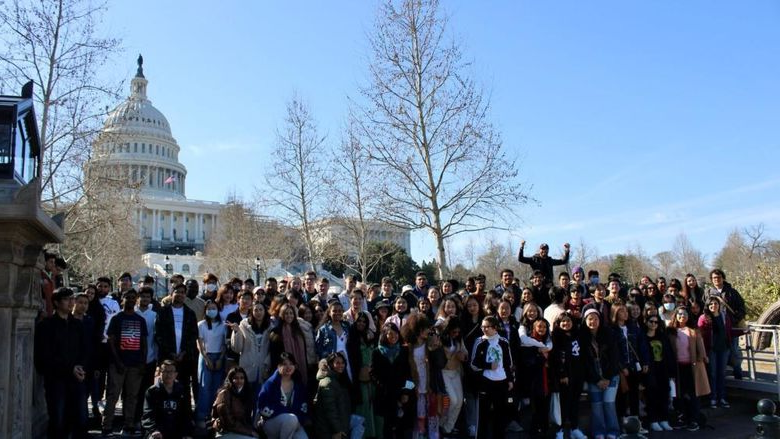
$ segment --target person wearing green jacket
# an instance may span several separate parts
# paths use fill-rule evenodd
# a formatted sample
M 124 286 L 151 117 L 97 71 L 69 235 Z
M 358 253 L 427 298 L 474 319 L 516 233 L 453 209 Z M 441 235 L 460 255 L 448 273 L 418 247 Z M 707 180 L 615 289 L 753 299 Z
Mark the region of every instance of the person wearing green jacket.
M 327 358 L 320 361 L 316 377 L 318 381 L 318 389 L 314 401 L 314 429 L 318 438 L 325 439 L 341 439 L 349 437 L 353 439 L 359 439 L 363 437 L 364 429 L 363 423 L 364 419 L 360 416 L 352 414 L 352 406 L 349 389 L 351 384 L 346 373 L 346 360 L 342 352 L 331 353 Z

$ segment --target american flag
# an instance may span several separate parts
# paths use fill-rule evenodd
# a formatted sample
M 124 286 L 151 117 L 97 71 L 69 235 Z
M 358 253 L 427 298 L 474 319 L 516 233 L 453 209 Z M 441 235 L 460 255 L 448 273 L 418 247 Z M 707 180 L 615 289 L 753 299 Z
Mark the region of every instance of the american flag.
M 176 177 L 174 175 L 170 175 L 164 182 L 164 184 L 170 184 L 176 181 Z
M 135 351 L 140 350 L 141 346 L 141 322 L 137 321 L 125 321 L 122 326 L 120 338 L 120 350 Z

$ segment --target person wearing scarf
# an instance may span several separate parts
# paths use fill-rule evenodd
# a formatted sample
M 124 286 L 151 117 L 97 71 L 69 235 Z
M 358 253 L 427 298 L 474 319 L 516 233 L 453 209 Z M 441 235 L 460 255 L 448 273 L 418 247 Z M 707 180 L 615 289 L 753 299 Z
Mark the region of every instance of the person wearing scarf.
M 375 393 L 374 406 L 376 417 L 376 429 L 383 432 L 383 439 L 400 439 L 410 434 L 414 422 L 416 410 L 413 397 L 409 397 L 415 393 L 411 385 L 411 373 L 408 348 L 400 343 L 400 330 L 394 323 L 389 322 L 380 327 L 379 344 L 372 354 L 370 375 L 376 387 Z

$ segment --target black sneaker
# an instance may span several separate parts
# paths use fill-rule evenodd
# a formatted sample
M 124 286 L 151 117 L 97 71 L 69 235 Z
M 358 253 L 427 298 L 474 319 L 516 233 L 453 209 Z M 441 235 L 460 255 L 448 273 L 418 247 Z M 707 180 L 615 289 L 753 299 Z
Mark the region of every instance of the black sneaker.
M 114 437 L 114 434 L 112 430 L 108 429 L 103 429 L 101 432 L 101 437 L 104 438 L 109 438 Z
M 689 431 L 693 432 L 694 431 L 698 431 L 700 428 L 697 422 L 692 422 L 687 425 L 686 430 Z
M 721 399 L 719 402 L 720 407 L 725 408 L 727 409 L 731 407 L 729 403 L 724 399 Z

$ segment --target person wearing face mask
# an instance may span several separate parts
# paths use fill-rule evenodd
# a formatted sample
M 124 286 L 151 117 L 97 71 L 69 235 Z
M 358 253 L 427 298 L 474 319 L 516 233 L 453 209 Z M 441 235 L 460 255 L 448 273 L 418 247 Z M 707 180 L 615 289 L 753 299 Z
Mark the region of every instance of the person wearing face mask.
M 677 306 L 675 296 L 668 293 L 663 296 L 662 305 L 658 307 L 658 314 L 664 322 L 665 326 L 669 326 L 669 325 L 674 319 L 675 314 L 675 310 Z
M 205 422 L 213 403 L 218 388 L 224 377 L 225 351 L 225 334 L 226 326 L 220 316 L 216 303 L 209 301 L 206 305 L 206 317 L 198 323 L 198 349 L 200 353 L 198 368 L 199 393 L 197 398 L 195 415 L 197 427 L 205 428 Z
M 204 302 L 208 300 L 212 300 L 213 301 L 216 297 L 216 293 L 218 289 L 219 284 L 219 280 L 214 274 L 210 273 L 206 273 L 203 278 L 204 290 L 200 297 Z

